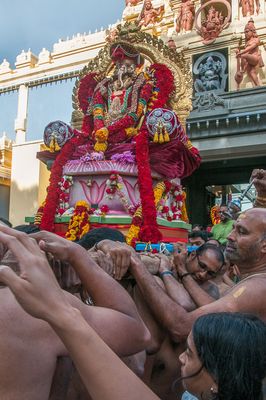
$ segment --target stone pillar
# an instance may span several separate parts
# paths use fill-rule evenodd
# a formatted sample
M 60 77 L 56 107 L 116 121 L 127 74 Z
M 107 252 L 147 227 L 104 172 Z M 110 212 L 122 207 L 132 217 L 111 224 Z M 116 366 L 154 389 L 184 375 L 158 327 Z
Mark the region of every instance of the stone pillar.
M 25 143 L 26 139 L 26 131 L 27 119 L 28 97 L 28 87 L 23 84 L 22 84 L 19 89 L 18 98 L 18 108 L 17 117 L 15 121 L 16 141 L 17 144 Z

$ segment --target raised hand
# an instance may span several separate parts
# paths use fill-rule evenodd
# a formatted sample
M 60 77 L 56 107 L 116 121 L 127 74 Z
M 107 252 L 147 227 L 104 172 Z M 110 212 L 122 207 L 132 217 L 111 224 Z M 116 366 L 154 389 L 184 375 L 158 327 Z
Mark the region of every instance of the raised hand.
M 265 197 L 266 199 L 266 170 L 262 169 L 254 169 L 252 172 L 250 180 L 254 180 L 254 185 L 257 191 L 258 196 L 261 197 Z
M 173 259 L 174 265 L 178 275 L 182 275 L 187 272 L 186 267 L 187 252 L 187 248 L 185 243 L 178 242 L 174 244 L 174 257 Z
M 29 235 L 30 237 L 35 239 L 39 244 L 41 250 L 51 253 L 55 258 L 62 261 L 71 262 L 72 257 L 76 257 L 75 251 L 86 251 L 79 245 L 52 233 L 45 231 L 39 231 L 41 232 L 34 233 Z
M 170 257 L 167 256 L 163 254 L 157 254 L 159 255 L 155 255 L 159 258 L 160 263 L 159 268 L 159 273 L 162 273 L 166 271 L 170 271 L 172 270 L 172 266 L 171 262 Z
M 112 240 L 104 240 L 97 244 L 97 248 L 102 251 L 109 256 L 112 261 L 113 265 L 113 277 L 117 280 L 121 280 L 128 270 L 129 266 L 130 268 L 131 257 L 135 251 L 129 246 L 123 243 L 111 241 Z
M 0 225 L 0 243 L 7 247 L 14 255 L 20 267 L 20 274 L 19 276 L 10 268 L 4 265 L 0 265 L 0 281 L 9 287 L 24 310 L 34 317 L 43 319 L 49 322 L 53 320 L 53 316 L 61 310 L 67 308 L 67 302 L 63 292 L 59 286 L 43 252 L 40 249 L 37 242 L 24 233 L 20 232 L 8 227 Z

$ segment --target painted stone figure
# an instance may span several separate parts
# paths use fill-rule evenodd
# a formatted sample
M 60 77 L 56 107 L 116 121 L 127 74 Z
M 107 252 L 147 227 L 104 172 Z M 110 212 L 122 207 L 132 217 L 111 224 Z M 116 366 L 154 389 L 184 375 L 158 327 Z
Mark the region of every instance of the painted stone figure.
M 243 50 L 239 48 L 236 52 L 237 62 L 237 71 L 235 75 L 235 80 L 237 84 L 237 89 L 239 89 L 240 85 L 243 80 L 245 74 L 247 74 L 251 81 L 254 86 L 259 86 L 260 84 L 258 76 L 258 68 L 264 67 L 264 64 L 259 46 L 260 46 L 260 40 L 256 32 L 254 22 L 251 18 L 247 24 L 246 23 L 244 34 L 245 32 L 245 46 Z
M 164 6 L 162 6 L 156 9 L 153 7 L 152 2 L 151 0 L 145 0 L 144 3 L 143 8 L 140 14 L 139 19 L 139 25 L 145 27 L 151 24 L 155 24 L 160 19 L 162 15 L 164 10 Z
M 260 8 L 260 1 L 258 0 L 239 0 L 239 5 L 242 9 L 242 13 L 243 17 L 255 15 L 255 5 L 256 7 L 256 13 L 259 14 Z
M 231 18 L 231 7 L 230 3 L 226 0 L 214 1 L 216 0 L 211 0 L 205 3 L 197 10 L 195 18 L 195 27 L 199 35 L 201 35 L 203 39 L 203 44 L 210 44 L 214 42 L 216 38 L 220 35 L 221 32 L 229 26 Z M 227 9 L 227 15 L 225 15 L 215 7 L 220 4 L 218 3 L 225 5 Z M 207 13 L 206 18 L 202 20 L 202 12 Z
M 182 2 L 178 11 L 177 17 L 176 20 L 176 32 L 178 33 L 184 31 L 191 31 L 193 26 L 195 15 L 195 8 L 194 4 L 192 0 L 182 0 Z

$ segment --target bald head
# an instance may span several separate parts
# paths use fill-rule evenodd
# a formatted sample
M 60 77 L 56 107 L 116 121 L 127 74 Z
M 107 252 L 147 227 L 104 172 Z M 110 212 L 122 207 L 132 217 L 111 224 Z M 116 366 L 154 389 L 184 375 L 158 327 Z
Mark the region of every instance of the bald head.
M 258 229 L 263 233 L 261 234 L 266 234 L 266 208 L 252 208 L 248 210 L 240 214 L 240 215 L 238 218 L 238 220 L 243 220 L 246 218 L 248 218 L 248 220 L 252 220 L 253 224 L 255 224 Z
M 262 208 L 253 208 L 244 212 L 240 215 L 235 223 L 232 231 L 228 236 L 228 241 L 225 252 L 226 257 L 232 262 L 233 262 L 242 270 L 248 269 L 252 271 L 260 266 L 265 264 L 266 260 L 266 209 Z

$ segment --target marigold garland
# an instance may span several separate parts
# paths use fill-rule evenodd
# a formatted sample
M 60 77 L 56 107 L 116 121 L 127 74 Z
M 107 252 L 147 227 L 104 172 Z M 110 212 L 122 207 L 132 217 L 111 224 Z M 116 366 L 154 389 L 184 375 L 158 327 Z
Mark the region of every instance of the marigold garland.
M 131 225 L 126 238 L 127 244 L 134 246 L 136 241 L 138 240 L 143 220 L 143 209 L 141 205 L 136 211 L 133 217 L 132 221 L 132 225 Z M 165 181 L 164 182 L 160 182 L 154 187 L 153 191 L 154 204 L 155 210 L 158 205 L 163 195 L 169 191 L 171 186 L 170 182 Z M 148 241 L 141 238 L 141 240 L 148 242 L 150 242 Z
M 65 235 L 66 239 L 70 240 L 71 241 L 75 241 L 80 239 L 89 231 L 90 227 L 89 221 L 90 215 L 90 207 L 88 203 L 84 201 L 80 201 L 75 204 L 75 208 L 74 213 L 71 218 L 69 224 L 68 229 Z
M 219 213 L 220 209 L 219 205 L 216 205 L 212 207 L 210 213 L 212 224 L 215 225 L 220 223 L 220 215 Z

